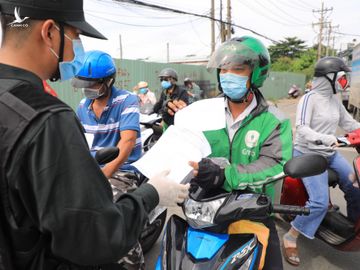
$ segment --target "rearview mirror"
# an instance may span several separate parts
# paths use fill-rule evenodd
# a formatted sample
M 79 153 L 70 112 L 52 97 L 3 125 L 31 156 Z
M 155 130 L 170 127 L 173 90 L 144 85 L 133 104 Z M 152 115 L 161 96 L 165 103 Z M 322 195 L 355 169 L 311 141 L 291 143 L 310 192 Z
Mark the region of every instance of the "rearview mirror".
M 103 148 L 97 151 L 95 155 L 95 159 L 99 165 L 103 165 L 110 162 L 116 158 L 119 154 L 119 148 L 117 147 L 105 147 L 107 148 Z
M 285 174 L 294 178 L 298 178 L 307 177 L 320 174 L 324 172 L 328 168 L 328 163 L 325 157 L 317 154 L 305 154 L 300 156 L 293 158 L 286 163 L 284 167 L 284 172 Z

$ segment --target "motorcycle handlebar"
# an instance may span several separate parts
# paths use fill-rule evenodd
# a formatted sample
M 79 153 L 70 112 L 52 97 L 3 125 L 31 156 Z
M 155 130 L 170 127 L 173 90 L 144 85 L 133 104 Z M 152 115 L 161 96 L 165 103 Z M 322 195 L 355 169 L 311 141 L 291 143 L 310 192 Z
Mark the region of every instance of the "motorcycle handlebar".
M 274 206 L 273 204 L 272 212 L 275 213 L 291 214 L 296 215 L 304 215 L 308 216 L 310 213 L 310 209 L 305 207 L 290 205 L 285 205 L 275 204 Z

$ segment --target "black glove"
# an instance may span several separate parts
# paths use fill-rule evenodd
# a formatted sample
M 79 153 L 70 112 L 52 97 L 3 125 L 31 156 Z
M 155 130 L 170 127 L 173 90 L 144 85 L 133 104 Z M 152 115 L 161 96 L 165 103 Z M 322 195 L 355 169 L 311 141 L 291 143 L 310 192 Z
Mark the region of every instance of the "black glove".
M 192 184 L 196 184 L 206 190 L 218 188 L 222 186 L 225 180 L 225 178 L 224 169 L 207 158 L 201 160 L 198 164 L 199 166 L 198 175 L 194 178 L 191 181 Z

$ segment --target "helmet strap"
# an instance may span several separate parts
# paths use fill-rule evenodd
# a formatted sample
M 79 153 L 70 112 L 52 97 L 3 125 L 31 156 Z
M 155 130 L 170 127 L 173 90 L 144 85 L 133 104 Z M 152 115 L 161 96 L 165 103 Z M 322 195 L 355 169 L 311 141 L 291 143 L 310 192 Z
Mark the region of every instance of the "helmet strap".
M 227 99 L 234 103 L 244 103 L 252 100 L 253 97 L 253 93 L 250 89 L 252 88 L 248 89 L 246 93 L 242 98 L 238 100 L 234 100 L 229 97 L 225 95 Z
M 54 74 L 51 76 L 50 81 L 54 82 L 56 81 L 60 78 L 60 74 L 59 63 L 63 61 L 64 51 L 64 42 L 65 38 L 64 31 L 64 27 L 62 23 L 59 23 L 60 35 L 60 49 L 59 53 L 58 62 L 57 68 Z
M 336 91 L 335 84 L 337 76 L 337 72 L 338 73 L 337 71 L 335 74 L 334 72 L 334 78 L 331 80 L 327 75 L 323 76 L 329 81 L 331 85 L 333 90 L 333 94 L 334 94 L 338 93 Z

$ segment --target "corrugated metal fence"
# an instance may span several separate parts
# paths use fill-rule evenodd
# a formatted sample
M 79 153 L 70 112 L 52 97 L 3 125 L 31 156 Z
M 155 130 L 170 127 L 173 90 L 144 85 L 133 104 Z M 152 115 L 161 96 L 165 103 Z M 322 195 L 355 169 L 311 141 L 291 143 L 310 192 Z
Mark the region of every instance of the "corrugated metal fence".
M 189 77 L 195 81 L 205 92 L 205 95 L 209 97 L 216 95 L 216 86 L 217 84 L 215 72 L 209 72 L 205 66 L 181 64 L 153 63 L 134 60 L 128 60 L 124 59 L 120 62 L 117 58 L 115 61 L 118 68 L 116 81 L 115 85 L 120 88 L 126 89 L 132 91 L 133 89 L 139 81 L 147 81 L 151 90 L 155 92 L 158 97 L 160 94 L 160 82 L 158 76 L 159 72 L 164 68 L 169 67 L 174 68 L 178 73 L 179 78 L 178 83 L 182 86 L 184 78 Z M 271 72 L 262 89 L 263 92 L 266 98 L 275 99 L 286 97 L 289 89 L 292 84 L 295 84 L 304 89 L 305 79 L 305 75 L 285 72 Z M 49 82 L 58 94 L 60 98 L 74 109 L 76 108 L 83 96 L 80 90 L 72 88 L 69 82 L 58 83 L 60 82 L 53 83 Z

